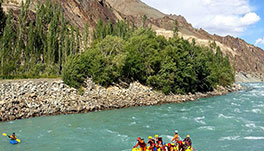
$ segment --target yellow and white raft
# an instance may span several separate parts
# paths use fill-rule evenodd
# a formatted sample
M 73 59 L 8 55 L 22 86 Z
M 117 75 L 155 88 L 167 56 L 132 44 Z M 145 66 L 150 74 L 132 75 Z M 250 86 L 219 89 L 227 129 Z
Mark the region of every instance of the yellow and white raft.
M 141 149 L 139 148 L 133 148 L 132 151 L 141 151 Z M 185 151 L 193 151 L 192 147 L 188 147 Z M 148 146 L 146 151 L 152 151 L 148 149 L 150 148 L 149 147 Z M 176 151 L 178 150 L 178 146 L 177 145 Z M 159 151 L 163 151 L 160 149 L 156 150 Z

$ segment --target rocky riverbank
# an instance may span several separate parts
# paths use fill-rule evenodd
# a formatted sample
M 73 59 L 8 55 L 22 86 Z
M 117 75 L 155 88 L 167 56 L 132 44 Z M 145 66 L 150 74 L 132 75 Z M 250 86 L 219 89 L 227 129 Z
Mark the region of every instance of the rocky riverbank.
M 64 84 L 62 80 L 58 79 L 41 79 L 37 80 L 16 80 L 0 81 L 0 121 L 6 121 L 40 116 L 64 114 L 79 113 L 84 113 L 103 110 L 123 108 L 137 106 L 146 106 L 167 103 L 180 103 L 188 101 L 194 101 L 199 98 L 203 97 L 207 97 L 227 94 L 228 92 L 240 90 L 243 87 L 234 84 L 232 87 L 225 88 L 223 87 L 219 87 L 214 91 L 206 93 L 200 93 L 185 95 L 165 95 L 159 92 L 153 90 L 150 87 L 144 86 L 137 82 L 132 83 L 125 88 L 118 86 L 114 86 L 107 88 L 102 87 L 95 84 L 89 79 L 86 80 L 84 87 L 81 91 L 71 88 Z

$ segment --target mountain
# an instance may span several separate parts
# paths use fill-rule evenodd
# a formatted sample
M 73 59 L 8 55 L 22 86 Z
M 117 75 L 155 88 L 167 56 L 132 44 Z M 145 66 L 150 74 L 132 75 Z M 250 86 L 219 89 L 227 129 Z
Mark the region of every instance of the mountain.
M 127 20 L 135 23 L 136 26 L 142 26 L 142 18 L 145 14 L 147 18 L 146 24 L 154 29 L 159 35 L 163 35 L 168 38 L 172 37 L 175 19 L 177 21 L 179 32 L 179 36 L 189 40 L 195 39 L 198 45 L 208 45 L 214 41 L 221 49 L 224 55 L 228 56 L 233 64 L 235 64 L 237 75 L 237 81 L 263 81 L 264 79 L 264 58 L 264 51 L 261 49 L 250 44 L 239 38 L 228 36 L 223 37 L 216 35 L 212 35 L 202 29 L 197 29 L 187 22 L 183 16 L 177 15 L 167 15 L 147 5 L 139 0 L 57 0 L 61 5 L 64 11 L 66 18 L 73 24 L 81 28 L 84 28 L 85 23 L 89 22 L 91 30 L 96 24 L 99 19 L 105 22 L 109 21 L 114 23 L 118 20 Z M 15 0 L 11 1 L 5 0 L 3 6 L 6 12 L 10 9 L 17 9 L 21 2 L 21 0 Z M 34 6 L 36 6 L 36 0 L 30 5 L 34 13 Z
M 207 45 L 209 44 L 209 42 L 215 41 L 218 46 L 220 46 L 224 54 L 229 56 L 233 63 L 235 63 L 237 73 L 239 82 L 245 80 L 244 78 L 251 78 L 251 80 L 256 81 L 263 80 L 264 76 L 262 73 L 264 73 L 264 52 L 263 50 L 248 43 L 241 39 L 230 36 L 223 37 L 216 35 L 212 35 L 202 29 L 197 29 L 193 28 L 191 24 L 189 24 L 183 16 L 171 15 L 166 15 L 160 12 L 153 8 L 151 8 L 144 3 L 139 0 L 106 0 L 113 8 L 127 16 L 134 16 L 132 17 L 138 20 L 141 20 L 142 13 L 148 17 L 149 24 L 155 29 L 157 33 L 163 35 L 170 38 L 173 34 L 174 20 L 177 20 L 179 27 L 180 35 L 186 39 L 192 40 L 194 38 L 198 44 Z

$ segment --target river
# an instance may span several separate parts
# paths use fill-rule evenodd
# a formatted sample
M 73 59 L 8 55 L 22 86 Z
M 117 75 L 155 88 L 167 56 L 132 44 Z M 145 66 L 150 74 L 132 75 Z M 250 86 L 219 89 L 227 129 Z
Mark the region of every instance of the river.
M 77 114 L 56 116 L 42 117 L 0 123 L 0 127 L 1 133 L 10 133 L 15 132 L 19 139 L 21 139 L 21 143 L 16 145 L 11 145 L 6 137 L 0 136 L 0 151 L 62 151 L 130 151 L 135 144 L 138 136 L 142 137 L 146 140 L 148 136 L 158 134 L 167 142 L 171 139 L 175 129 L 179 130 L 179 136 L 184 137 L 189 134 L 193 142 L 193 147 L 199 151 L 225 151 L 229 150 L 236 151 L 253 151 L 264 150 L 264 83 L 250 83 L 245 85 L 251 89 L 231 93 L 227 95 L 223 96 L 199 99 L 197 102 L 189 102 L 181 104 L 166 104 L 158 106 L 140 107 L 136 107 L 125 109 L 97 112 L 85 114 Z

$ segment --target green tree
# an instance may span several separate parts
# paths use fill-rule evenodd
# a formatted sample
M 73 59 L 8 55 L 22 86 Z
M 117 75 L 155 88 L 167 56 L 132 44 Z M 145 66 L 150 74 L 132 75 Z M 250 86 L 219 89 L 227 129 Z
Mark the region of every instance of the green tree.
M 93 81 L 104 86 L 108 86 L 119 80 L 122 75 L 123 68 L 126 56 L 124 49 L 125 41 L 118 37 L 108 36 L 105 39 L 94 45 L 82 54 L 79 56 L 74 57 L 74 56 L 69 57 L 67 60 L 63 70 L 63 79 L 65 83 L 71 86 L 76 87 L 80 87 L 83 81 L 88 77 L 92 77 Z
M 173 37 L 178 37 L 178 33 L 179 31 L 178 27 L 178 23 L 176 19 L 174 22 L 173 35 Z
M 2 37 L 6 22 L 6 16 L 3 10 L 2 5 L 2 0 L 0 0 L 0 40 L 1 38 Z
M 13 12 L 11 11 L 10 10 L 6 21 L 6 25 L 4 29 L 3 35 L 1 39 L 0 55 L 1 57 L 1 73 L 3 77 L 6 77 L 11 76 L 12 72 L 16 69 L 16 61 L 14 58 L 17 54 L 14 52 L 16 40 L 16 30 L 13 21 Z
M 142 27 L 144 28 L 147 20 L 147 16 L 145 15 L 143 15 L 142 20 Z
M 84 49 L 87 50 L 89 45 L 89 24 L 87 23 L 86 22 L 85 27 L 83 38 L 84 44 Z

